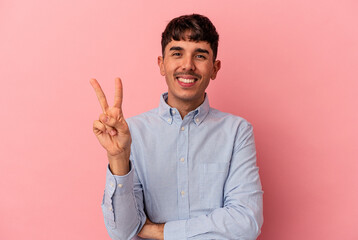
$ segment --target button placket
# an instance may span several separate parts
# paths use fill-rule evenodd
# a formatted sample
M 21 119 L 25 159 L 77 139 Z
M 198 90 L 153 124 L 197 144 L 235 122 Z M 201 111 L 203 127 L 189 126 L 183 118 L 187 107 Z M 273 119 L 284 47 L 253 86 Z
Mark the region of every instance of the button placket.
M 179 129 L 177 146 L 178 160 L 179 158 L 178 165 L 178 196 L 179 218 L 181 219 L 185 219 L 189 218 L 189 202 L 188 187 L 189 181 L 188 161 L 186 160 L 188 155 L 188 133 L 189 129 L 188 122 L 184 120 L 181 125 Z

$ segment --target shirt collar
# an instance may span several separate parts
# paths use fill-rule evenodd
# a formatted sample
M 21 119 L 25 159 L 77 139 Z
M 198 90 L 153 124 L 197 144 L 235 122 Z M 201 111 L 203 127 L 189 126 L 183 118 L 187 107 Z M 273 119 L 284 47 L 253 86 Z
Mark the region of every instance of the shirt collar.
M 173 124 L 173 113 L 178 113 L 178 110 L 169 106 L 166 101 L 168 97 L 168 93 L 166 92 L 161 95 L 158 114 L 164 120 L 169 124 Z M 205 118 L 209 112 L 210 108 L 209 102 L 207 94 L 205 94 L 205 99 L 204 101 L 199 107 L 192 111 L 188 113 L 188 116 L 192 116 L 193 121 L 196 125 L 200 125 L 201 123 Z

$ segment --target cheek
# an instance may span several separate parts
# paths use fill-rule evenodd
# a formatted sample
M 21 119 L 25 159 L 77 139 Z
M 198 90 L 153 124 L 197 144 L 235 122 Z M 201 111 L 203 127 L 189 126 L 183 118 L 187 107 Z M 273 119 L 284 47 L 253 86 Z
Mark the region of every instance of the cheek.
M 165 78 L 167 85 L 169 85 L 173 84 L 173 81 L 171 77 L 167 74 L 166 76 L 165 74 Z
M 203 64 L 200 68 L 203 74 L 207 75 L 211 75 L 213 73 L 214 69 L 214 67 L 212 63 L 205 63 L 207 64 Z
M 164 72 L 167 74 L 171 72 L 171 65 L 169 64 L 164 64 L 163 67 Z

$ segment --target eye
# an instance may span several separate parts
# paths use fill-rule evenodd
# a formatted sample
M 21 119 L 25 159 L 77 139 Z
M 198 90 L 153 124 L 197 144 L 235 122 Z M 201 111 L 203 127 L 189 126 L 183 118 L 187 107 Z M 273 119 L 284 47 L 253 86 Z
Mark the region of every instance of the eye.
M 197 58 L 202 59 L 206 59 L 206 56 L 202 55 L 198 54 L 200 55 L 196 55 Z
M 181 53 L 177 52 L 173 52 L 172 55 L 173 56 L 177 57 L 181 56 Z

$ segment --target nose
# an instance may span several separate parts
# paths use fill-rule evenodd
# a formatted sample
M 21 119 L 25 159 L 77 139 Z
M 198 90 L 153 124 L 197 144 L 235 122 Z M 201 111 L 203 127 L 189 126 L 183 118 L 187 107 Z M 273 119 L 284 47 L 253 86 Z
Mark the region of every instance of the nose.
M 195 64 L 192 57 L 191 56 L 187 56 L 183 58 L 182 66 L 182 70 L 185 71 L 194 71 L 195 69 Z

